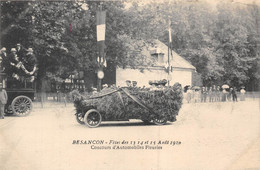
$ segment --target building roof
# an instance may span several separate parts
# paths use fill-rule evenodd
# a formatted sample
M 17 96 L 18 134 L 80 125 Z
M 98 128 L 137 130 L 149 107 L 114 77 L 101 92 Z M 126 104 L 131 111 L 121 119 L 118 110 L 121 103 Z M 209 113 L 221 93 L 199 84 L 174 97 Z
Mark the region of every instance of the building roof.
M 182 57 L 172 50 L 172 57 L 170 52 L 170 65 L 174 68 L 192 69 L 194 70 L 197 69 L 186 60 Z M 164 59 L 165 65 L 168 61 L 168 46 L 161 42 L 162 41 L 157 40 L 153 40 L 153 43 L 154 47 L 151 47 L 151 51 L 155 51 L 160 54 L 164 53 Z

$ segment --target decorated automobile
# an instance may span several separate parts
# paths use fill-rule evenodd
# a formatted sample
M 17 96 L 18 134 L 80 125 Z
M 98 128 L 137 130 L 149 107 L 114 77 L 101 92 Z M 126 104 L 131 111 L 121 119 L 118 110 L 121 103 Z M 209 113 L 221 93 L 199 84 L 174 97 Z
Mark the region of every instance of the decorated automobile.
M 174 122 L 182 105 L 182 101 L 183 97 L 182 93 L 182 89 L 181 84 L 177 83 L 173 86 L 164 86 L 156 88 L 149 88 L 127 87 L 120 88 L 112 87 L 103 89 L 101 92 L 93 94 L 81 94 L 77 91 L 73 91 L 71 94 L 73 98 L 76 112 L 75 114 L 77 122 L 85 125 L 92 128 L 99 126 L 102 121 L 126 121 L 130 119 L 138 119 L 142 120 L 146 124 L 154 123 L 158 125 L 163 125 L 167 123 L 167 121 Z

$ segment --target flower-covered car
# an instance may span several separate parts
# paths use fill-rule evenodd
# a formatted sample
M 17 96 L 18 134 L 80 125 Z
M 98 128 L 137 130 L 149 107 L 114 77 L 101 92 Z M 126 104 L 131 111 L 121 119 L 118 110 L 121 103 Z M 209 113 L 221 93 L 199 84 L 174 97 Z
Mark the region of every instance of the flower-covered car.
M 100 125 L 101 121 L 120 121 L 132 119 L 139 119 L 147 123 L 154 123 L 160 125 L 164 125 L 168 121 L 175 121 L 182 104 L 182 89 L 180 84 L 178 82 L 173 86 L 165 87 L 161 87 L 156 89 L 131 87 L 119 88 L 105 88 L 100 92 L 95 94 L 89 95 L 83 95 L 76 91 L 73 91 L 71 94 L 74 100 L 74 105 L 76 109 L 76 119 L 80 124 L 84 124 L 90 127 L 96 127 Z

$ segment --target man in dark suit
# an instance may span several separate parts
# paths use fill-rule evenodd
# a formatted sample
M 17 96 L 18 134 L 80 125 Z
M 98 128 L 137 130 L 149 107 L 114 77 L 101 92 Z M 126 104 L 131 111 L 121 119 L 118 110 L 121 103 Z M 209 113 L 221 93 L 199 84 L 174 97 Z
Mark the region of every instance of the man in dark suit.
M 27 52 L 28 50 L 28 53 L 26 55 L 24 60 L 23 63 L 26 69 L 30 74 L 31 75 L 33 75 L 37 68 L 37 60 L 34 54 L 33 55 L 33 50 L 32 48 L 28 48 Z
M 236 89 L 235 87 L 230 89 L 231 91 L 232 98 L 234 102 L 237 102 L 237 98 Z
M 19 42 L 16 46 L 16 53 L 19 58 L 19 61 L 23 61 L 24 56 L 25 58 L 26 51 L 20 43 Z
M 34 54 L 33 55 L 33 50 L 32 48 L 28 48 L 27 53 L 24 58 L 23 63 L 24 68 L 23 66 L 22 68 L 26 74 L 28 78 L 29 75 L 29 81 L 32 82 L 33 82 L 35 78 L 35 74 L 37 69 L 37 60 Z
M 203 86 L 201 92 L 201 102 L 206 102 L 207 100 L 207 95 L 208 93 L 206 87 Z

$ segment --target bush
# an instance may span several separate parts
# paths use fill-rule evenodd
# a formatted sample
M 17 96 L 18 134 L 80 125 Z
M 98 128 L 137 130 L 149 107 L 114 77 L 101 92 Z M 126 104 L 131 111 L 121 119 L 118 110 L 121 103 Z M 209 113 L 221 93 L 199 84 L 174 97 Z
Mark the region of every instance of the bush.
M 182 100 L 183 98 L 181 84 L 177 83 L 173 86 L 160 88 L 152 90 L 148 88 L 139 88 L 133 87 L 123 88 L 123 90 L 119 88 L 105 88 L 99 93 L 91 95 L 89 94 L 81 95 L 78 91 L 73 91 L 71 94 L 74 100 L 74 105 L 76 109 L 77 113 L 84 113 L 91 108 L 94 108 L 98 110 L 102 116 L 102 120 L 124 120 L 133 119 L 152 120 L 156 117 L 166 118 L 169 121 L 175 121 L 179 111 L 182 105 Z M 128 91 L 131 95 L 138 100 L 148 108 L 142 107 L 124 92 L 124 89 Z

